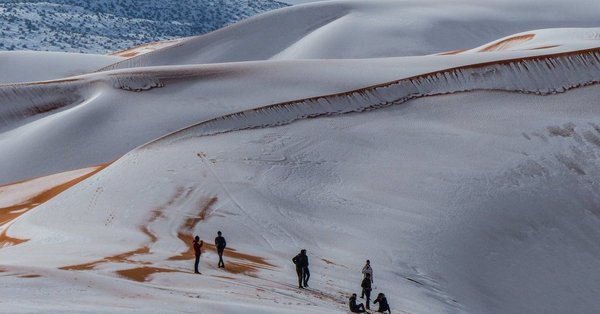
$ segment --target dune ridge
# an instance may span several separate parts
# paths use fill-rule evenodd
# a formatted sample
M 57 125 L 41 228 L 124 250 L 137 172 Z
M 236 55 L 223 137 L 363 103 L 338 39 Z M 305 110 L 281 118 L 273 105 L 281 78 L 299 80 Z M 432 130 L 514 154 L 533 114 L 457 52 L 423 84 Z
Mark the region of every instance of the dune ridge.
M 519 92 L 546 95 L 563 92 L 567 90 L 600 82 L 597 75 L 600 70 L 600 48 L 579 51 L 514 59 L 502 60 L 447 69 L 347 92 L 275 104 L 235 113 L 205 121 L 160 138 L 141 147 L 142 149 L 166 142 L 174 143 L 192 137 L 206 136 L 247 129 L 284 125 L 300 119 L 365 111 L 402 103 L 415 98 L 479 90 Z

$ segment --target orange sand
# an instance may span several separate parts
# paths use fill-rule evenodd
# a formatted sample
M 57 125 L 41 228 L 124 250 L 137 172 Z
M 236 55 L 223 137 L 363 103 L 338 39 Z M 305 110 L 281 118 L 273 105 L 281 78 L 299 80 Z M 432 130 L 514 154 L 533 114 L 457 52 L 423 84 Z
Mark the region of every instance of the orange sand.
M 469 50 L 467 49 L 457 49 L 459 50 L 454 50 L 441 53 L 437 54 L 440 55 L 453 55 L 458 54 L 462 52 Z
M 530 50 L 537 50 L 548 49 L 558 47 L 561 45 L 549 45 L 547 46 L 542 46 L 529 49 Z
M 93 171 L 86 174 L 66 182 L 44 191 L 36 195 L 22 203 L 2 208 L 0 208 L 0 226 L 4 225 L 13 221 L 20 216 L 32 209 L 48 201 L 64 191 L 70 188 L 97 173 L 109 165 L 109 164 L 98 165 Z M 12 238 L 7 235 L 8 226 L 0 235 L 0 247 L 16 245 L 27 241 L 27 240 Z M 32 180 L 34 179 L 22 181 L 13 184 L 21 183 Z
M 260 268 L 265 269 L 275 267 L 264 260 L 264 258 L 247 254 L 237 252 L 235 249 L 227 248 L 224 253 L 226 260 L 226 271 L 236 274 L 240 273 L 253 274 Z M 202 205 L 198 215 L 187 219 L 178 233 L 178 238 L 183 242 L 188 244 L 188 249 L 180 254 L 169 258 L 169 260 L 192 260 L 195 256 L 191 243 L 193 238 L 192 232 L 199 222 L 205 220 L 209 217 L 209 209 L 218 201 L 218 197 L 211 197 L 206 203 Z M 203 248 L 211 251 L 216 252 L 216 247 L 212 244 L 204 242 Z
M 192 231 L 199 221 L 205 220 L 208 216 L 207 214 L 209 209 L 218 201 L 218 197 L 212 197 L 203 205 L 202 205 L 198 216 L 186 219 L 184 224 L 178 233 L 178 238 L 186 244 L 191 244 L 193 237 Z M 194 254 L 192 246 L 188 245 L 188 249 L 184 252 L 179 255 L 170 257 L 169 260 L 186 260 L 194 258 Z
M 94 269 L 95 266 L 99 264 L 108 262 L 123 263 L 137 263 L 144 264 L 139 262 L 129 260 L 129 258 L 135 255 L 148 254 L 150 250 L 148 246 L 145 246 L 138 249 L 130 251 L 120 254 L 112 256 L 107 257 L 103 259 L 87 263 L 67 266 L 62 267 L 59 269 L 66 270 L 89 270 Z
M 480 52 L 484 52 L 499 51 L 505 50 L 518 43 L 524 42 L 530 40 L 534 38 L 535 34 L 526 34 L 524 35 L 514 36 L 498 42 L 487 46 L 481 49 Z
M 122 270 L 116 272 L 121 276 L 127 278 L 134 281 L 143 282 L 147 281 L 148 277 L 154 273 L 169 272 L 182 272 L 176 270 L 164 268 L 152 267 L 139 267 L 137 268 Z
M 148 264 L 130 260 L 131 256 L 146 254 L 150 254 L 150 245 L 158 240 L 157 236 L 149 229 L 148 225 L 163 216 L 164 209 L 171 205 L 180 197 L 184 194 L 184 188 L 178 188 L 175 196 L 171 198 L 167 204 L 153 210 L 146 224 L 140 228 L 150 239 L 150 243 L 147 245 L 131 251 L 108 257 L 92 262 L 66 266 L 59 268 L 65 270 L 90 270 L 95 268 L 99 264 L 108 262 L 123 263 Z
M 159 42 L 154 42 L 142 44 L 134 47 L 119 51 L 111 53 L 110 55 L 114 56 L 127 57 L 133 57 L 144 53 L 146 53 L 139 50 L 142 48 L 153 47 L 157 46 L 164 45 L 162 48 L 172 45 L 176 44 L 176 41 L 170 44 L 166 45 L 164 44 L 170 41 L 157 41 Z M 159 49 L 161 48 L 156 48 Z

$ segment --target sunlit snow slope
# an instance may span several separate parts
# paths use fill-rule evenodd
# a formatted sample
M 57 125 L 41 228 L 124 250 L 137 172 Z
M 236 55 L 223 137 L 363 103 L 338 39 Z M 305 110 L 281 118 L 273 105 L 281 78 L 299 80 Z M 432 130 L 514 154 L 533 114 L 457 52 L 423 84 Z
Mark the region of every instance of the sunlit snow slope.
M 361 268 L 367 258 L 373 264 L 375 291 L 385 293 L 394 313 L 594 313 L 600 306 L 600 244 L 600 196 L 598 186 L 600 159 L 600 29 L 596 23 L 600 9 L 590 1 L 573 3 L 522 1 L 477 2 L 413 1 L 327 1 L 274 11 L 201 37 L 193 38 L 109 65 L 98 59 L 74 76 L 61 72 L 26 83 L 0 85 L 0 270 L 0 312 L 147 313 L 195 312 L 208 313 L 345 313 L 349 294 L 360 292 Z M 299 291 L 291 258 L 303 247 L 308 251 L 312 272 L 309 289 Z M 201 275 L 193 275 L 191 241 L 196 234 L 206 241 L 200 265 Z M 213 240 L 218 229 L 227 237 L 226 268 L 219 270 Z M 52 56 L 68 65 L 69 54 Z

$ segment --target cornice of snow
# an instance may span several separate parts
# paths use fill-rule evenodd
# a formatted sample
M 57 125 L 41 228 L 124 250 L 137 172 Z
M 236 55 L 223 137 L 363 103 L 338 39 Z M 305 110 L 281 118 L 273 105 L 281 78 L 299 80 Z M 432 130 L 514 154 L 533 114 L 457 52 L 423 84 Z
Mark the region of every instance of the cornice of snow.
M 600 48 L 593 48 L 579 51 L 496 61 L 457 67 L 419 75 L 395 81 L 346 92 L 280 103 L 238 112 L 208 120 L 165 136 L 142 147 L 149 148 L 159 143 L 173 143 L 193 137 L 207 136 L 247 129 L 270 127 L 288 124 L 303 119 L 373 110 L 405 102 L 415 98 L 480 90 L 517 92 L 544 95 L 564 92 L 570 89 L 600 83 Z

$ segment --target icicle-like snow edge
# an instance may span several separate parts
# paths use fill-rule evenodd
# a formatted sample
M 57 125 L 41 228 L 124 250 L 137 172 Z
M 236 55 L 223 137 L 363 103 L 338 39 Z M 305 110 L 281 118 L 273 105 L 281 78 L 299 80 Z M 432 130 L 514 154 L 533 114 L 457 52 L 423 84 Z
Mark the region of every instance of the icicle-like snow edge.
M 207 136 L 234 131 L 283 125 L 302 119 L 366 111 L 403 103 L 409 100 L 422 97 L 480 90 L 495 90 L 546 95 L 565 92 L 567 90 L 600 82 L 600 47 L 581 51 L 484 63 L 458 67 L 429 73 L 347 92 L 280 103 L 234 113 L 211 119 L 188 127 L 165 136 L 143 146 L 147 148 L 159 142 L 173 143 L 193 137 Z
M 127 91 L 139 92 L 165 86 L 160 77 L 156 77 L 151 74 L 137 73 L 123 73 L 121 74 L 112 74 L 105 76 L 84 75 L 76 78 L 43 82 L 25 83 L 0 85 L 0 126 L 29 117 L 73 107 L 86 102 L 102 85 Z

